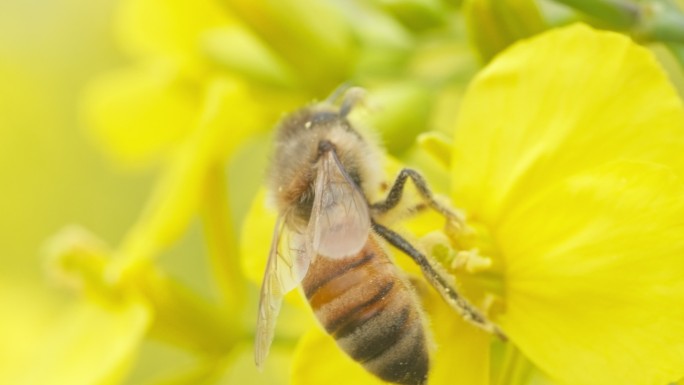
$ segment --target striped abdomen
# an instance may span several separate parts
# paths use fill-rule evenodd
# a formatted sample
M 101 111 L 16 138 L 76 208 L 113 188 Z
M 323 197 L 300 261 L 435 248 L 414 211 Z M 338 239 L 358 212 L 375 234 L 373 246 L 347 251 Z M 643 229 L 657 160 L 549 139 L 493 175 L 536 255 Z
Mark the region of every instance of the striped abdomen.
M 363 364 L 366 369 L 386 381 L 410 385 L 424 384 L 427 377 L 429 362 L 423 323 L 414 293 L 381 248 L 371 236 L 365 246 L 356 256 L 339 260 L 318 257 L 311 265 L 302 283 L 304 291 L 317 317 L 326 330 L 336 339 L 339 346 L 354 359 Z

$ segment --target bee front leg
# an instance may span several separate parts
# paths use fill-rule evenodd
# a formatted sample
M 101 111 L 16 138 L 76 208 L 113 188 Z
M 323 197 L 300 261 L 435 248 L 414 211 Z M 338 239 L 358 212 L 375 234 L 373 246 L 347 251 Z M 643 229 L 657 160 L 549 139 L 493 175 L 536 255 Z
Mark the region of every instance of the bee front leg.
M 507 339 L 504 333 L 497 325 L 490 321 L 473 305 L 456 290 L 454 278 L 444 271 L 437 265 L 433 265 L 427 257 L 407 241 L 400 235 L 392 230 L 374 221 L 373 220 L 372 226 L 376 233 L 392 245 L 401 250 L 418 264 L 423 274 L 430 283 L 450 306 L 460 313 L 463 318 L 482 329 L 495 335 L 505 342 Z
M 372 204 L 371 209 L 374 214 L 381 215 L 391 210 L 397 206 L 401 200 L 407 179 L 411 179 L 417 191 L 421 197 L 431 209 L 435 210 L 446 218 L 448 227 L 458 230 L 465 229 L 465 220 L 463 215 L 436 200 L 422 175 L 413 169 L 404 168 L 400 172 L 389 191 L 385 200 Z

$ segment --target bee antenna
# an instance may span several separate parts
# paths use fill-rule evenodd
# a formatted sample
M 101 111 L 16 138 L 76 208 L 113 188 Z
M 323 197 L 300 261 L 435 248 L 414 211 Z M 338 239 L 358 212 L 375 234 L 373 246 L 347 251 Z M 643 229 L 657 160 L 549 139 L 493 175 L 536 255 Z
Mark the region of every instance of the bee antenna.
M 351 83 L 349 82 L 344 82 L 337 87 L 324 101 L 328 104 L 334 105 L 337 100 L 351 88 Z
M 339 113 L 341 117 L 345 117 L 349 114 L 353 107 L 365 98 L 366 94 L 365 88 L 357 87 L 352 87 L 347 90 L 344 95 L 344 98 L 341 105 Z

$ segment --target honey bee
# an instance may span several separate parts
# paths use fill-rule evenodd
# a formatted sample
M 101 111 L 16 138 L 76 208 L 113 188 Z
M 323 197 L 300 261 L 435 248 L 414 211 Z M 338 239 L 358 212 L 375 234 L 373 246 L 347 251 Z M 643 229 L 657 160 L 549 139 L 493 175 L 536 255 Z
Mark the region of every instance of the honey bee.
M 377 219 L 397 206 L 401 199 L 406 181 L 411 180 L 427 206 L 442 214 L 452 226 L 460 227 L 463 221 L 460 215 L 435 199 L 422 176 L 414 170 L 403 168 L 382 202 L 369 202 L 382 177 L 379 146 L 349 122 L 348 115 L 361 92 L 358 88 L 348 90 L 339 106 L 334 103 L 337 96 L 333 96 L 327 101 L 300 109 L 281 121 L 276 132 L 275 149 L 268 183 L 279 213 L 261 289 L 255 346 L 255 360 L 258 367 L 262 366 L 268 354 L 283 296 L 300 284 L 313 311 L 323 327 L 337 342 L 339 347 L 373 374 L 386 381 L 400 384 L 415 385 L 426 383 L 429 369 L 428 339 L 424 316 L 416 295 L 409 282 L 389 258 L 381 243 L 385 241 L 403 251 L 419 265 L 423 274 L 449 304 L 465 318 L 480 327 L 503 338 L 503 333 L 455 290 L 451 277 L 396 232 L 381 224 Z

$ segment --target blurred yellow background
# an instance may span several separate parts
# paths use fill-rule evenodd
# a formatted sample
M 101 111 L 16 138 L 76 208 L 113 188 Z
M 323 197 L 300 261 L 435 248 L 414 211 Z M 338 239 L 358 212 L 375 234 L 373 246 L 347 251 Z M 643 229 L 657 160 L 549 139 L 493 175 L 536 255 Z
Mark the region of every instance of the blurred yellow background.
M 0 230 L 2 237 L 0 244 L 3 280 L 36 281 L 41 277 L 39 258 L 45 239 L 68 223 L 80 223 L 100 234 L 110 243 L 118 240 L 127 226 L 135 219 L 150 183 L 150 177 L 135 176 L 114 167 L 90 142 L 79 116 L 79 99 L 83 87 L 94 75 L 114 66 L 122 60 L 117 54 L 111 34 L 111 23 L 114 1 L 21 1 L 10 0 L 0 3 L 0 130 L 0 179 L 2 187 Z
M 0 338 L 0 382 L 18 372 L 40 369 L 25 367 L 44 345 L 49 333 L 66 315 L 75 296 L 46 277 L 45 265 L 46 247 L 53 236 L 71 224 L 81 225 L 114 248 L 140 216 L 158 175 L 158 168 L 131 169 L 110 158 L 87 129 L 82 105 L 85 86 L 97 75 L 128 64 L 115 41 L 113 25 L 119 3 L 112 0 L 95 1 L 73 0 L 36 1 L 6 0 L 0 3 L 0 195 Z M 179 276 L 190 287 L 208 298 L 216 297 L 203 253 L 205 249 L 199 224 L 195 223 L 174 248 L 165 253 L 160 265 L 172 275 Z M 147 340 L 125 384 L 140 384 L 191 361 L 188 355 L 167 345 Z M 232 198 L 248 202 L 261 179 L 261 175 L 249 175 L 251 189 L 242 185 Z M 251 359 L 251 346 L 245 346 L 234 367 L 253 375 L 255 369 Z M 225 381 L 239 383 L 247 376 L 233 372 L 225 372 Z M 277 383 L 281 380 L 265 374 L 261 379 L 267 383 Z M 265 146 L 245 151 L 260 151 L 259 156 L 265 162 Z M 235 215 L 244 215 L 248 205 L 242 205 Z M 245 173 L 236 166 L 228 172 Z M 279 362 L 277 350 L 273 361 Z
M 88 137 L 79 114 L 79 102 L 83 87 L 93 75 L 113 67 L 122 61 L 116 50 L 111 31 L 111 23 L 115 2 L 107 0 L 95 2 L 72 0 L 37 1 L 5 0 L 0 3 L 0 303 L 3 312 L 0 330 L 0 338 L 7 349 L 0 349 L 0 371 L 11 370 L 41 344 L 43 330 L 51 326 L 64 310 L 59 305 L 65 303 L 66 291 L 55 290 L 44 276 L 43 261 L 46 241 L 67 224 L 81 224 L 99 234 L 109 243 L 117 242 L 137 216 L 152 182 L 151 174 L 143 175 L 116 168 L 113 162 L 109 162 Z

